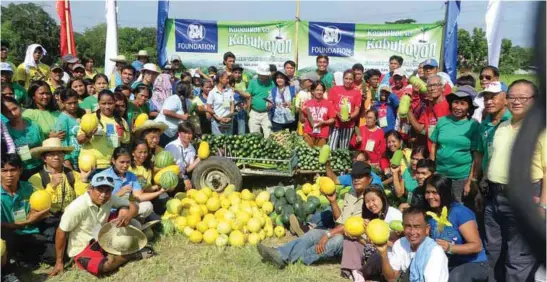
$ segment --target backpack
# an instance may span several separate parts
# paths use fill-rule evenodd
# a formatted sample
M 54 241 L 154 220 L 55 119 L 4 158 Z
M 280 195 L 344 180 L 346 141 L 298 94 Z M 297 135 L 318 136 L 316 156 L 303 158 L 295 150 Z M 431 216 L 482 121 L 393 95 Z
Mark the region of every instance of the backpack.
M 64 167 L 63 168 L 63 172 L 66 176 L 69 184 L 71 188 L 75 188 L 74 187 L 75 180 L 73 172 L 70 168 Z M 41 169 L 39 172 L 41 178 L 42 186 L 45 190 L 46 187 L 51 181 L 49 174 L 45 169 Z

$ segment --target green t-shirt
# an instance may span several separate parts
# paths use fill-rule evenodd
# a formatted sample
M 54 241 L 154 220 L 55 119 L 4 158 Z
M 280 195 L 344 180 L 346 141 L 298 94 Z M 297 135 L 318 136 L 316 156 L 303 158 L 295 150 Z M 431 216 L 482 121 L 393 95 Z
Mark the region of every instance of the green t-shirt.
M 58 111 L 51 112 L 46 110 L 30 109 L 25 109 L 22 115 L 25 118 L 27 118 L 34 122 L 39 128 L 43 139 L 49 138 L 49 133 L 55 130 L 55 125 L 60 112 Z
M 131 129 L 133 125 L 134 121 L 137 117 L 139 115 L 142 113 L 150 114 L 149 104 L 147 103 L 139 107 L 138 107 L 134 104 L 131 102 L 128 103 L 127 116 L 127 121 L 130 128 Z
M 430 138 L 433 142 L 437 144 L 436 153 L 437 172 L 447 176 L 452 179 L 463 179 L 468 177 L 471 169 L 473 159 L 472 152 L 477 149 L 477 137 L 479 125 L 474 119 L 469 119 L 457 120 L 451 115 L 440 118 Z
M 2 188 L 0 192 L 1 194 L 1 218 L 2 222 L 11 223 L 19 222 L 25 220 L 30 211 L 30 206 L 29 201 L 30 197 L 34 190 L 31 184 L 27 182 L 21 181 L 17 184 L 19 185 L 16 193 L 12 196 Z M 31 234 L 35 234 L 39 233 L 39 229 L 37 227 L 30 225 L 26 225 L 24 228 L 16 230 L 15 233 L 22 235 Z
M 494 125 L 492 123 L 491 115 L 488 115 L 484 118 L 479 127 L 479 134 L 477 134 L 478 139 L 477 142 L 477 151 L 483 153 L 482 164 L 482 171 L 486 172 L 491 157 L 493 140 L 496 131 L 499 125 L 503 122 L 512 118 L 510 111 L 506 109 L 504 114 L 498 124 Z
M 66 133 L 65 137 L 62 141 L 63 147 L 69 147 L 71 146 L 75 148 L 72 152 L 65 154 L 65 160 L 69 160 L 77 171 L 78 158 L 80 151 L 80 145 L 77 140 L 77 134 L 80 126 L 77 120 L 73 117 L 63 112 L 59 116 L 55 128 L 58 131 L 63 131 Z
M 79 103 L 79 107 L 87 111 L 95 112 L 98 108 L 98 98 L 93 95 L 87 96 L 84 100 Z
M 20 105 L 24 105 L 27 99 L 27 93 L 25 89 L 18 83 L 16 82 L 12 82 L 11 84 L 13 88 L 14 94 L 16 100 Z
M 251 109 L 258 112 L 267 112 L 267 106 L 266 102 L 263 98 L 268 98 L 272 89 L 275 87 L 274 82 L 270 79 L 267 84 L 263 84 L 256 78 L 251 80 L 247 89 L 247 92 L 252 96 Z
M 413 192 L 418 186 L 418 183 L 416 179 L 412 177 L 411 172 L 410 174 L 411 169 L 409 168 L 403 172 L 402 176 L 405 187 L 405 190 L 409 192 Z
M 24 119 L 26 126 L 24 130 L 19 130 L 15 129 L 8 123 L 6 123 L 8 131 L 14 142 L 17 150 L 23 161 L 24 169 L 30 170 L 42 164 L 41 160 L 37 159 L 31 158 L 29 150 L 35 147 L 41 146 L 43 140 L 40 130 L 37 125 L 30 120 Z
M 333 83 L 334 79 L 333 73 L 329 72 L 327 72 L 321 78 L 321 75 L 320 74 L 321 79 L 319 80 L 325 84 L 326 90 L 327 91 L 331 88 L 333 87 Z

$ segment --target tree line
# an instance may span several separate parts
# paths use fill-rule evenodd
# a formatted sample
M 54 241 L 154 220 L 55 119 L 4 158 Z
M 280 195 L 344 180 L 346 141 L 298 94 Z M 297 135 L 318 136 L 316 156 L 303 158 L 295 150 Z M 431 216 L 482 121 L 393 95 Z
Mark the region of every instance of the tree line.
M 12 3 L 7 6 L 1 6 L 1 21 L 2 45 L 6 45 L 9 49 L 8 58 L 15 63 L 21 63 L 24 59 L 27 46 L 34 43 L 39 43 L 49 52 L 43 59 L 44 63 L 51 64 L 59 61 L 59 27 L 53 18 L 38 5 L 32 3 L 16 4 Z M 476 71 L 487 64 L 487 44 L 485 32 L 482 28 L 474 28 L 472 32 L 462 29 L 458 29 L 458 67 Z M 124 55 L 131 61 L 139 50 L 148 50 L 152 63 L 156 61 L 156 27 L 135 28 L 123 27 L 118 29 L 118 47 L 119 53 Z M 94 58 L 96 66 L 102 66 L 104 62 L 104 49 L 106 38 L 106 24 L 102 23 L 91 28 L 85 29 L 83 33 L 75 33 L 76 49 L 80 58 L 85 57 Z M 513 45 L 511 39 L 503 39 L 500 58 L 499 68 L 502 73 L 512 73 L 517 69 L 530 67 L 533 63 L 533 49 Z M 390 24 L 397 23 L 406 24 L 417 23 L 414 19 L 403 19 L 385 23 Z

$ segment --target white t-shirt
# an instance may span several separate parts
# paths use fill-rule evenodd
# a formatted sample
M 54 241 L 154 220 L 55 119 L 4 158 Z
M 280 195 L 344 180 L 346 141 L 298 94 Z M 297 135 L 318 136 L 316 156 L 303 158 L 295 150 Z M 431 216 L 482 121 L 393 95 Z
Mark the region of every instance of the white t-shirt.
M 472 117 L 472 119 L 474 119 L 479 123 L 481 123 L 482 119 L 483 110 L 485 109 L 484 103 L 484 99 L 482 96 L 478 96 L 474 98 L 473 103 L 477 108 L 476 108 Z
M 391 221 L 398 220 L 402 221 L 402 212 L 395 208 L 390 206 L 388 209 L 387 213 L 384 220 L 388 225 L 389 223 L 390 225 Z
M 181 115 L 185 114 L 181 100 L 178 95 L 171 95 L 165 100 L 161 110 L 155 120 L 157 122 L 161 122 L 165 123 L 168 127 L 164 132 L 167 136 L 172 137 L 176 135 L 178 125 L 182 120 L 170 117 L 164 116 L 163 110 L 168 110 L 173 111 Z M 190 107 L 191 103 L 187 98 L 186 101 L 187 107 Z
M 165 150 L 171 153 L 173 156 L 177 165 L 179 166 L 182 175 L 186 175 L 186 170 L 189 165 L 193 163 L 196 158 L 196 151 L 194 147 L 190 144 L 185 148 L 182 144 L 179 138 L 176 139 L 165 146 Z
M 227 88 L 220 92 L 216 86 L 209 92 L 207 100 L 207 104 L 211 106 L 217 116 L 221 117 L 225 117 L 229 115 L 231 109 L 231 105 L 234 101 L 234 93 L 231 88 Z
M 438 244 L 433 249 L 430 257 L 424 272 L 425 280 L 427 282 L 439 282 L 448 281 L 449 276 L 448 265 L 448 259 L 443 250 Z M 410 244 L 407 239 L 404 237 L 395 242 L 392 248 L 388 253 L 388 257 L 391 267 L 396 271 L 406 272 L 409 268 L 412 260 L 416 253 L 411 250 Z

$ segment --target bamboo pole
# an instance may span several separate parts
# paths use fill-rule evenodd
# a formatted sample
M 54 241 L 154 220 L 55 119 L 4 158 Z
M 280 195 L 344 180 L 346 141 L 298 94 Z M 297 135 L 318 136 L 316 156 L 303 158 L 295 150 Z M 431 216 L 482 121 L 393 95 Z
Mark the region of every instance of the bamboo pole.
M 300 0 L 296 0 L 296 22 L 295 20 L 296 26 L 295 31 L 296 35 L 295 44 L 296 49 L 296 53 L 295 60 L 296 66 L 295 73 L 298 68 L 298 55 L 299 45 L 298 47 L 299 39 L 299 32 L 300 14 Z

